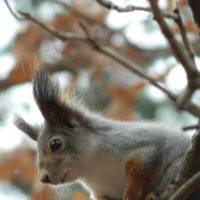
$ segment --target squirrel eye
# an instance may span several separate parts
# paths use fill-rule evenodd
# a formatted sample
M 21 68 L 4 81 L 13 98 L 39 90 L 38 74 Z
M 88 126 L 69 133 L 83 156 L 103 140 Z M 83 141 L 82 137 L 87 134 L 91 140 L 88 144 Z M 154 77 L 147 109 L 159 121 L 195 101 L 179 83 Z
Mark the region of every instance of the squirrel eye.
M 52 152 L 54 152 L 58 150 L 58 148 L 59 150 L 62 145 L 62 141 L 59 139 L 55 139 L 51 141 L 50 146 Z

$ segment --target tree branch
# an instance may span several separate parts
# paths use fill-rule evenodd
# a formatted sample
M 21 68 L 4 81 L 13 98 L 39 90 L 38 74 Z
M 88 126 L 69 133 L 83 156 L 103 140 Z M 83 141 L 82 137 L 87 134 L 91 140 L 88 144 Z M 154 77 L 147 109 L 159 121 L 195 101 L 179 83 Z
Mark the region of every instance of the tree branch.
M 19 20 L 30 20 L 55 37 L 63 41 L 70 39 L 83 40 L 87 42 L 97 51 L 109 57 L 123 66 L 135 74 L 149 81 L 153 85 L 159 89 L 169 97 L 172 101 L 177 103 L 180 99 L 175 95 L 160 84 L 153 78 L 149 76 L 144 72 L 133 62 L 123 56 L 112 49 L 103 45 L 90 33 L 85 25 L 81 23 L 81 26 L 85 34 L 81 34 L 65 32 L 60 32 L 53 28 L 46 25 L 30 15 L 29 13 L 18 11 L 23 18 L 21 18 L 14 14 L 14 13 L 6 0 L 5 1 L 9 9 L 15 18 Z M 196 179 L 200 180 L 199 179 L 199 174 L 191 179 L 186 185 L 184 190 L 181 186 L 200 169 L 200 156 L 199 158 L 200 150 L 200 129 L 194 136 L 190 147 L 187 153 L 186 157 L 178 174 L 175 181 L 174 185 L 172 185 L 170 190 L 168 190 L 164 199 L 174 194 L 177 199 L 176 195 L 181 195 L 185 192 L 188 196 L 191 192 L 191 186 L 189 185 L 196 183 Z M 153 0 L 149 0 L 151 5 L 151 8 L 158 23 L 163 33 L 166 37 L 173 50 L 176 57 L 180 62 L 186 71 L 189 83 L 188 86 L 189 90 L 193 87 L 189 82 L 195 78 L 199 78 L 199 73 L 195 65 L 190 56 L 184 52 L 174 36 L 170 28 L 165 21 L 163 17 L 164 14 L 161 12 L 158 6 L 157 1 Z M 183 98 L 186 103 L 182 109 L 189 112 L 195 116 L 200 117 L 200 109 L 197 105 L 189 102 L 189 100 L 194 91 L 187 91 Z M 123 9 L 112 4 L 109 4 L 111 9 L 119 9 L 123 10 Z M 107 2 L 103 0 L 97 0 L 98 2 L 106 4 Z M 181 196 L 178 196 L 179 200 Z M 195 90 L 197 88 L 192 88 Z M 189 190 L 189 192 L 186 191 Z M 174 196 L 171 197 L 174 198 Z
M 5 0 L 5 2 L 8 8 L 11 13 L 16 19 L 21 21 L 28 20 L 29 20 L 36 24 L 44 30 L 46 31 L 55 37 L 63 41 L 70 40 L 86 40 L 87 38 L 82 34 L 70 32 L 62 32 L 58 31 L 54 28 L 47 25 L 34 17 L 29 13 L 18 10 L 18 12 L 22 17 L 17 16 L 13 10 L 12 9 L 7 0 Z
M 177 192 L 180 194 L 177 195 L 182 195 L 178 192 L 179 188 L 182 192 L 184 192 L 182 187 L 188 180 L 198 172 L 200 171 L 200 156 L 199 158 L 200 152 L 200 147 L 199 149 L 200 143 L 200 130 L 199 128 L 193 136 L 192 140 L 185 157 L 180 169 L 179 172 L 178 172 L 174 182 L 162 193 L 160 198 L 158 199 L 160 200 L 164 200 L 168 199 L 173 195 L 177 196 L 176 195 L 175 193 Z M 198 126 L 200 126 L 200 119 L 197 125 Z M 182 198 L 177 199 L 175 200 L 182 200 Z M 194 188 L 193 187 L 194 190 L 193 191 L 196 189 Z
M 182 130 L 185 131 L 197 129 L 200 129 L 200 125 L 198 125 L 194 124 L 196 125 L 191 125 L 183 127 Z
M 93 47 L 96 50 L 111 58 L 116 61 L 120 63 L 129 70 L 139 76 L 147 80 L 153 85 L 155 86 L 167 95 L 171 100 L 175 100 L 176 99 L 174 95 L 167 90 L 158 83 L 157 84 L 157 80 L 147 75 L 143 72 L 137 64 L 131 61 L 125 57 L 118 53 L 112 49 L 111 48 L 100 45 L 100 44 L 94 36 L 90 34 L 90 33 L 86 27 L 83 23 L 80 23 L 81 26 L 84 31 L 89 42 Z
M 139 6 L 129 5 L 125 7 L 121 7 L 113 3 L 106 0 L 96 0 L 100 5 L 108 9 L 111 9 L 115 10 L 119 12 L 126 12 L 139 11 L 152 12 L 151 8 L 147 8 Z M 177 15 L 175 13 L 171 13 L 166 11 L 162 11 L 163 15 L 167 18 L 177 19 Z
M 85 33 L 85 35 L 81 34 L 75 35 L 77 34 L 65 32 L 60 32 L 53 28 L 49 27 L 45 24 L 41 22 L 27 13 L 19 11 L 19 12 L 25 19 L 30 20 L 35 23 L 55 37 L 63 41 L 70 39 L 72 40 L 73 39 L 87 41 L 94 47 L 94 49 L 120 63 L 126 68 L 132 72 L 143 78 L 147 80 L 153 85 L 159 89 L 169 97 L 172 101 L 176 102 L 177 98 L 173 93 L 169 91 L 161 85 L 153 78 L 147 75 L 133 62 L 116 52 L 112 49 L 101 45 L 98 41 L 97 43 L 97 38 L 90 34 L 86 27 L 82 24 L 81 25 Z M 193 115 L 199 117 L 200 117 L 200 108 L 195 104 L 190 102 L 182 108 L 180 109 L 187 111 Z M 196 76 L 196 70 L 193 66 L 188 66 L 184 68 L 190 73 L 194 74 L 194 71 Z M 178 50 L 180 50 L 180 57 L 184 59 L 183 60 L 187 58 L 182 55 L 182 51 L 178 45 Z M 152 0 L 149 0 L 155 3 L 157 5 L 156 1 Z M 158 15 L 162 15 L 159 10 Z M 172 33 L 170 31 L 170 35 L 174 37 Z M 172 43 L 175 39 L 175 38 L 169 41 L 171 41 Z M 160 9 L 156 6 L 155 5 L 156 9 L 154 10 Z M 164 24 L 166 26 L 165 21 Z
M 185 183 L 171 196 L 169 200 L 186 200 L 194 191 L 200 187 L 200 172 L 197 173 Z
M 189 55 L 193 61 L 195 65 L 194 56 L 194 51 L 191 45 L 187 36 L 187 33 L 182 19 L 179 8 L 177 6 L 176 9 L 174 11 L 177 15 L 178 16 L 175 20 L 175 21 L 177 24 L 180 30 L 181 35 L 183 40 L 184 45 Z
M 179 44 L 174 35 L 172 31 L 168 25 L 165 21 L 163 15 L 160 10 L 158 4 L 158 2 L 154 0 L 149 0 L 155 19 L 158 23 L 162 31 L 169 43 L 178 61 L 180 62 L 186 73 L 187 77 L 188 84 L 186 88 L 183 92 L 177 99 L 177 106 L 182 109 L 184 107 L 186 107 L 191 98 L 193 94 L 199 87 L 199 85 L 195 84 L 194 85 L 194 80 L 198 80 L 200 76 L 200 74 L 196 66 L 193 55 L 190 54 L 192 54 L 188 40 L 186 34 L 182 21 L 179 11 L 180 10 L 176 10 L 176 12 L 179 16 L 179 17 L 176 21 L 179 25 L 183 39 L 184 43 L 186 47 L 187 51 L 184 51 Z
M 15 13 L 8 2 L 8 0 L 4 0 L 5 3 L 8 9 L 13 16 L 15 18 L 20 21 L 25 20 L 26 20 L 26 19 L 19 16 L 15 14 Z
M 177 99 L 176 103 L 179 108 L 183 108 L 183 107 L 187 106 L 187 103 L 190 102 L 191 99 L 193 95 L 196 90 L 195 89 L 190 87 L 187 85 L 185 89 L 183 91 L 179 96 Z
M 82 27 L 85 33 L 87 38 L 88 38 L 88 42 L 92 45 L 94 49 L 107 56 L 111 58 L 116 61 L 129 70 L 135 74 L 147 80 L 153 85 L 159 89 L 165 94 L 173 101 L 176 103 L 177 101 L 177 97 L 173 93 L 169 91 L 158 83 L 157 82 L 155 79 L 149 76 L 144 72 L 133 62 L 128 59 L 115 51 L 112 49 L 108 47 L 103 46 L 98 42 L 94 36 L 90 34 L 85 25 L 81 23 L 81 27 Z M 189 103 L 180 109 L 187 111 L 193 115 L 199 117 L 200 117 L 200 107 L 195 104 L 191 102 L 187 102 Z
M 30 20 L 52 35 L 57 38 L 63 41 L 70 40 L 86 40 L 86 37 L 84 35 L 76 33 L 70 32 L 61 32 L 56 30 L 55 28 L 48 26 L 44 23 L 35 18 L 36 17 L 31 16 L 31 14 L 25 12 L 19 11 L 17 12 L 22 15 L 26 20 Z
M 55 3 L 61 6 L 67 10 L 69 10 L 76 15 L 81 18 L 81 19 L 91 23 L 95 23 L 94 24 L 98 23 L 99 26 L 100 24 L 100 26 L 105 28 L 108 29 L 106 24 L 105 23 L 100 21 L 99 19 L 95 18 L 97 16 L 92 16 L 88 14 L 90 13 L 86 13 L 86 11 L 84 12 L 79 9 L 78 8 L 67 3 L 59 0 L 55 1 Z
M 158 23 L 162 31 L 169 43 L 177 59 L 182 65 L 187 75 L 188 79 L 193 78 L 197 76 L 199 76 L 199 74 L 196 68 L 196 67 L 189 56 L 183 50 L 176 39 L 172 31 L 168 25 L 165 21 L 161 12 L 158 6 L 158 2 L 154 0 L 149 0 L 154 16 L 155 19 Z

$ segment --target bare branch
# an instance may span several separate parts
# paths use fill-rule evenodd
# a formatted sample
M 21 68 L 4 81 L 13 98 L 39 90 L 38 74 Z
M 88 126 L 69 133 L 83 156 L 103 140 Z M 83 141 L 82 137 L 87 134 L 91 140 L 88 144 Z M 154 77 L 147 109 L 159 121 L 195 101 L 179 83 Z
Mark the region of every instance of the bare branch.
M 69 40 L 86 40 L 86 37 L 82 34 L 75 33 L 71 32 L 60 32 L 55 29 L 55 28 L 48 26 L 44 23 L 40 21 L 34 17 L 29 13 L 24 12 L 22 11 L 18 11 L 18 13 L 22 16 L 23 16 L 22 18 L 16 15 L 10 6 L 7 0 L 5 0 L 5 2 L 9 10 L 16 19 L 21 21 L 24 20 L 29 20 L 36 24 L 44 30 L 46 31 L 55 37 L 63 41 Z
M 175 21 L 177 24 L 180 30 L 181 35 L 183 40 L 184 45 L 191 59 L 192 62 L 193 60 L 194 65 L 196 68 L 197 69 L 196 63 L 195 62 L 194 51 L 191 44 L 190 45 L 189 39 L 188 39 L 186 30 L 184 26 L 182 18 L 180 12 L 179 8 L 177 7 L 174 11 L 177 15 L 178 16 L 176 20 L 175 18 Z M 191 77 L 188 77 L 188 84 L 187 86 L 179 97 L 178 96 L 177 102 L 177 106 L 179 107 L 183 107 L 189 102 L 192 97 L 198 86 L 193 86 L 193 84 L 191 84 L 192 81 Z
M 198 172 L 200 171 L 200 156 L 199 158 L 200 151 L 200 147 L 199 149 L 200 143 L 200 129 L 198 129 L 196 133 L 196 134 L 193 135 L 192 141 L 184 159 L 184 160 L 178 173 L 175 180 L 162 194 L 160 198 L 160 200 L 165 200 L 167 199 L 177 192 L 182 185 L 184 184 L 193 176 Z M 198 126 L 200 126 L 200 119 L 197 125 Z M 182 198 L 178 199 L 176 200 L 182 200 Z
M 200 172 L 199 172 L 196 174 L 185 183 L 171 196 L 169 200 L 186 200 L 194 191 L 200 187 Z
M 200 129 L 200 125 L 188 125 L 190 126 L 186 126 L 181 129 L 184 131 L 192 130 L 199 129 Z
M 70 39 L 80 40 L 87 41 L 94 47 L 94 49 L 120 63 L 132 72 L 143 78 L 147 80 L 153 85 L 159 89 L 169 97 L 172 101 L 176 102 L 177 98 L 173 93 L 169 91 L 157 82 L 154 78 L 150 77 L 145 73 L 133 62 L 116 52 L 112 49 L 105 46 L 100 45 L 99 40 L 97 43 L 97 38 L 90 34 L 86 27 L 82 24 L 81 26 L 85 33 L 85 35 L 73 33 L 64 32 L 60 32 L 53 28 L 46 25 L 30 15 L 29 13 L 24 13 L 26 12 L 19 11 L 19 12 L 25 19 L 30 20 L 51 34 L 55 37 L 63 41 Z M 198 74 L 194 66 L 190 66 L 191 63 L 187 61 L 188 62 L 184 63 L 185 59 L 187 60 L 180 47 L 178 44 L 175 39 L 172 33 L 170 31 L 170 35 L 172 35 L 173 39 L 169 39 L 169 40 L 172 44 L 174 40 L 175 41 L 175 48 L 173 49 L 177 50 L 176 45 L 178 45 L 177 47 L 180 51 L 177 57 L 181 56 L 180 57 L 180 59 L 183 63 L 184 64 L 189 64 L 185 66 L 185 70 L 190 74 L 197 76 Z M 196 105 L 190 102 L 181 109 L 182 109 L 187 111 L 195 116 L 200 117 L 200 108 Z M 156 4 L 156 12 L 158 8 L 158 16 L 162 16 L 155 0 L 149 0 L 153 2 L 153 5 Z M 168 27 L 165 22 L 163 27 L 167 26 Z M 169 32 L 168 28 L 166 32 Z M 161 20 L 161 24 L 163 23 Z
M 125 7 L 121 7 L 113 3 L 106 0 L 96 0 L 99 4 L 108 9 L 112 9 L 117 11 L 120 12 L 124 12 L 141 11 L 152 12 L 151 8 L 147 8 L 139 6 L 129 5 Z M 163 15 L 167 18 L 177 19 L 177 15 L 175 13 L 171 13 L 166 11 L 162 11 Z
M 180 31 L 183 41 L 185 47 L 188 52 L 189 55 L 194 62 L 195 65 L 194 56 L 194 51 L 191 45 L 187 36 L 187 33 L 184 25 L 183 22 L 180 12 L 179 8 L 177 7 L 174 11 L 177 15 L 178 16 L 175 20 L 176 23 L 178 24 Z
M 177 99 L 176 103 L 179 108 L 182 108 L 188 105 L 186 104 L 191 101 L 189 100 L 191 99 L 193 95 L 196 90 L 195 89 L 188 86 L 186 86 L 186 87 L 183 91 L 179 96 Z
M 153 85 L 159 89 L 165 94 L 174 102 L 178 103 L 179 106 L 183 104 L 185 105 L 181 108 L 186 111 L 187 111 L 195 116 L 200 117 L 200 109 L 197 105 L 192 103 L 189 101 L 192 95 L 196 88 L 191 85 L 191 80 L 198 78 L 199 73 L 196 67 L 193 59 L 194 55 L 190 48 L 188 40 L 180 16 L 177 22 L 179 25 L 185 46 L 186 46 L 188 53 L 184 52 L 179 44 L 170 28 L 164 20 L 165 14 L 161 12 L 158 6 L 157 1 L 153 0 L 149 0 L 152 7 L 146 10 L 143 8 L 138 8 L 138 10 L 148 11 L 149 12 L 153 11 L 155 18 L 160 26 L 162 31 L 172 48 L 176 57 L 180 62 L 184 68 L 187 74 L 188 80 L 188 86 L 184 94 L 177 98 L 177 96 L 157 82 L 157 80 L 151 77 L 141 70 L 139 66 L 125 57 L 119 53 L 108 47 L 101 44 L 99 40 L 95 37 L 94 37 L 83 23 L 80 24 L 85 34 L 81 34 L 66 32 L 60 32 L 53 28 L 48 26 L 29 14 L 25 12 L 19 11 L 18 12 L 23 18 L 18 17 L 13 11 L 6 0 L 5 1 L 7 6 L 10 11 L 16 19 L 21 20 L 29 20 L 36 24 L 49 33 L 60 40 L 65 41 L 69 39 L 82 40 L 87 42 L 97 51 L 109 57 L 123 66 L 135 74 L 147 80 Z M 191 185 L 199 181 L 199 174 L 189 181 L 188 182 L 189 178 L 195 174 L 200 168 L 199 148 L 200 144 L 200 129 L 194 137 L 190 148 L 175 181 L 175 184 L 171 188 L 170 192 L 167 193 L 168 197 L 174 194 L 171 200 L 176 200 L 180 199 L 180 195 L 189 195 L 194 191 L 191 191 Z M 122 8 L 119 7 L 114 4 L 106 2 L 105 0 L 96 0 L 101 4 L 109 9 L 114 9 L 120 12 L 125 12 L 132 11 L 137 9 L 135 6 Z M 185 188 L 180 187 L 187 181 Z M 175 14 L 180 14 L 179 12 Z
M 157 83 L 156 79 L 153 78 L 147 75 L 136 65 L 138 64 L 136 64 L 125 57 L 118 53 L 112 49 L 108 47 L 102 46 L 94 37 L 88 30 L 84 24 L 80 24 L 83 29 L 88 39 L 88 42 L 92 45 L 94 49 L 120 63 L 126 68 L 135 74 L 147 80 L 153 85 L 159 89 L 165 94 L 173 101 L 175 102 L 177 101 L 177 97 L 171 92 L 169 91 L 158 83 Z M 200 117 L 200 107 L 191 102 L 188 102 L 182 109 L 186 111 L 187 111 L 195 116 Z
M 177 98 L 177 106 L 182 109 L 184 107 L 186 107 L 192 96 L 198 87 L 195 83 L 194 85 L 194 80 L 198 80 L 200 75 L 199 71 L 198 71 L 195 63 L 194 58 L 193 52 L 190 46 L 190 44 L 186 35 L 186 32 L 178 9 L 175 10 L 175 11 L 179 17 L 178 17 L 176 21 L 178 24 L 181 31 L 181 33 L 187 51 L 184 51 L 179 44 L 174 35 L 172 31 L 168 25 L 165 21 L 163 15 L 160 10 L 158 4 L 158 2 L 154 0 L 149 0 L 150 2 L 151 7 L 154 14 L 155 19 L 158 23 L 162 31 L 169 43 L 174 53 L 174 54 L 181 64 L 185 71 L 187 76 L 188 84 L 186 88 L 182 94 Z
M 85 12 L 81 11 L 82 10 L 77 8 L 77 7 L 69 5 L 68 3 L 58 0 L 58 1 L 53 2 L 63 7 L 67 10 L 69 10 L 76 15 L 82 19 L 82 20 L 93 23 L 98 23 L 99 26 L 100 24 L 100 26 L 108 29 L 106 24 L 102 22 L 99 19 L 98 20 L 96 16 L 92 16 Z
M 110 48 L 100 45 L 100 44 L 93 35 L 92 36 L 86 27 L 82 22 L 81 24 L 80 24 L 87 36 L 88 40 L 93 47 L 98 51 L 106 55 L 116 61 L 120 63 L 129 70 L 136 74 L 137 75 L 149 81 L 150 83 L 158 88 L 166 94 L 170 99 L 174 100 L 176 99 L 174 95 L 167 90 L 158 83 L 157 83 L 156 79 L 153 78 L 147 75 L 143 72 L 137 64 L 124 57 L 120 54 L 119 54 Z
M 10 12 L 14 17 L 15 18 L 18 20 L 22 21 L 23 20 L 27 20 L 24 18 L 20 17 L 17 15 L 15 13 L 8 2 L 8 0 L 4 0 L 7 7 Z
M 199 72 L 198 72 L 194 63 L 191 59 L 181 47 L 175 37 L 172 31 L 168 25 L 165 21 L 161 12 L 158 5 L 158 2 L 154 0 L 149 0 L 152 10 L 154 14 L 155 19 L 158 23 L 162 31 L 169 43 L 176 57 L 182 65 L 187 75 L 189 81 L 190 78 L 194 78 L 198 76 L 199 76 Z
M 179 27 L 180 31 L 183 41 L 185 47 L 190 57 L 193 62 L 195 67 L 197 68 L 194 57 L 194 51 L 191 44 L 190 44 L 189 40 L 187 36 L 186 30 L 184 26 L 182 18 L 180 12 L 179 8 L 177 7 L 174 12 L 176 13 L 178 17 L 175 20 L 175 21 Z M 187 77 L 189 78 L 187 87 L 184 90 L 180 96 L 178 97 L 177 104 L 178 107 L 183 107 L 189 102 L 192 97 L 194 93 L 198 87 L 197 85 L 192 83 L 192 81 L 191 77 Z
M 44 23 L 43 23 L 34 17 L 32 16 L 28 13 L 20 11 L 18 11 L 25 19 L 30 20 L 52 35 L 59 39 L 63 41 L 70 40 L 68 39 L 73 40 L 84 40 L 86 39 L 84 35 L 76 33 L 68 32 L 60 32 L 55 29 L 55 28 L 48 26 Z

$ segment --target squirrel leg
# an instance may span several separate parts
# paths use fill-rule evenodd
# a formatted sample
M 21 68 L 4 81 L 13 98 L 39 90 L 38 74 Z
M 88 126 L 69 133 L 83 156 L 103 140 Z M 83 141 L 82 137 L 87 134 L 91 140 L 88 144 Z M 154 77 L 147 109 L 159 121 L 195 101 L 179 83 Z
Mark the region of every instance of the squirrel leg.
M 138 153 L 136 153 L 129 159 L 126 165 L 127 181 L 123 197 L 123 200 L 141 200 L 143 197 L 143 193 L 145 188 L 150 184 L 154 177 L 156 170 L 157 167 L 155 163 L 153 164 L 152 162 L 152 164 L 148 162 L 144 162 L 142 155 Z

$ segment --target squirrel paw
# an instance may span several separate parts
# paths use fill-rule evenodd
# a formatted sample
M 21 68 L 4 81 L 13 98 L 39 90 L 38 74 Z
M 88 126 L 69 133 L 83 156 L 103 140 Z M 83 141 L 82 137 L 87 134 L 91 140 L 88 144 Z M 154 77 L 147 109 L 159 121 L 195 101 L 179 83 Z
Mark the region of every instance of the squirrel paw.
M 156 192 L 150 192 L 145 198 L 144 200 L 156 200 L 158 196 L 158 193 Z

